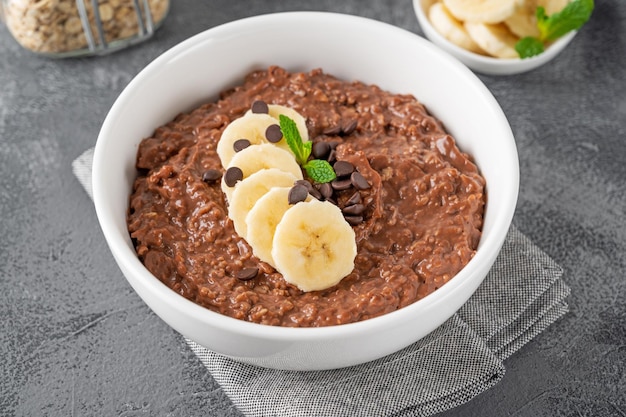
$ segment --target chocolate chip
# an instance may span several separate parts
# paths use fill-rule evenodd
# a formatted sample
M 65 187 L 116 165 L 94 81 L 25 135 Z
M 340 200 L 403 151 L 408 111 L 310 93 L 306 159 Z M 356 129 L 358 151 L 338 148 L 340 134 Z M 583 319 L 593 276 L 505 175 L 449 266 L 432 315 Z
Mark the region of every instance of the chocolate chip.
M 237 139 L 233 144 L 233 150 L 234 148 L 235 152 L 238 152 L 250 146 L 251 144 L 251 142 L 247 139 Z
M 331 136 L 335 136 L 340 134 L 342 129 L 340 125 L 335 125 L 337 126 L 330 127 L 324 130 L 323 133 L 323 134 Z
M 252 103 L 251 109 L 252 113 L 262 113 L 267 114 L 269 111 L 268 104 L 261 100 L 257 100 Z
M 268 141 L 272 143 L 276 143 L 280 141 L 283 137 L 283 134 L 281 130 L 279 125 L 275 124 L 272 124 L 267 128 L 265 132 L 265 136 Z
M 250 268 L 245 268 L 241 270 L 236 273 L 236 277 L 240 280 L 246 281 L 249 280 L 253 279 L 258 275 L 259 269 L 255 267 L 248 267 Z
M 363 217 L 361 216 L 344 216 L 345 219 L 350 225 L 355 226 L 363 222 Z
M 331 150 L 335 150 L 337 147 L 341 142 L 337 141 L 332 141 L 328 142 L 329 146 L 330 146 Z
M 322 183 L 319 187 L 319 191 L 324 198 L 327 199 L 331 198 L 334 192 L 332 187 L 330 183 Z
M 231 167 L 226 170 L 226 171 L 224 175 L 224 181 L 226 185 L 230 187 L 234 187 L 237 182 L 242 180 L 243 178 L 243 174 L 242 170 L 238 167 Z
M 348 179 L 336 179 L 331 182 L 331 184 L 332 188 L 339 191 L 346 190 L 352 187 L 352 182 L 350 178 L 346 178 Z
M 358 122 L 355 118 L 354 120 L 351 121 L 342 126 L 342 133 L 345 135 L 349 135 L 352 133 L 353 133 L 357 126 Z
M 362 202 L 362 198 L 360 193 L 357 191 L 346 201 L 346 205 L 350 205 L 359 204 Z
M 330 148 L 332 149 L 331 150 L 329 154 L 327 159 L 329 163 L 332 163 L 336 161 L 336 153 L 335 149 Z
M 344 161 L 338 161 L 333 164 L 333 168 L 337 176 L 338 177 L 342 177 L 347 176 L 353 173 L 355 168 L 354 167 L 350 162 Z
M 307 191 L 310 192 L 313 190 L 313 186 L 310 182 L 305 179 L 300 179 L 302 180 L 296 180 L 294 184 L 295 185 L 302 185 L 307 188 Z
M 202 178 L 203 181 L 209 183 L 214 182 L 221 178 L 222 174 L 219 170 L 215 169 L 209 169 L 203 173 Z
M 290 205 L 296 204 L 299 202 L 305 201 L 309 193 L 308 192 L 307 187 L 301 184 L 298 184 L 293 186 L 290 190 L 288 194 L 288 201 Z
M 317 159 L 326 159 L 329 154 L 331 149 L 329 144 L 326 142 L 318 141 L 313 144 L 312 148 L 312 152 L 313 156 Z
M 309 194 L 313 196 L 315 198 L 319 200 L 322 197 L 319 191 L 308 181 L 304 179 L 300 180 L 296 180 L 295 185 L 301 185 L 305 186 Z
M 312 188 L 311 192 L 310 190 L 309 193 L 310 195 L 318 200 L 321 200 L 322 196 L 320 192 L 317 188 Z
M 358 172 L 353 172 L 350 178 L 354 187 L 358 189 L 359 190 L 363 190 L 368 189 L 371 187 L 368 181 Z
M 344 207 L 342 210 L 343 213 L 347 215 L 359 215 L 363 213 L 366 207 L 362 204 L 354 204 Z

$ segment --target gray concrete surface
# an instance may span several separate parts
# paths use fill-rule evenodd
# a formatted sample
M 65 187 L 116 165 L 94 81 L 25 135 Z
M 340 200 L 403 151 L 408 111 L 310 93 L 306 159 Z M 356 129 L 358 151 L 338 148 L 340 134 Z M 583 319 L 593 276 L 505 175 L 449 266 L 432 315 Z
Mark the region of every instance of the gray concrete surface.
M 236 416 L 240 414 L 186 346 L 182 338 L 158 319 L 137 297 L 118 270 L 103 239 L 91 202 L 72 174 L 71 161 L 93 144 L 108 109 L 130 79 L 157 55 L 187 37 L 221 23 L 256 14 L 288 10 L 325 10 L 356 14 L 388 22 L 422 35 L 409 0 L 342 0 L 248 2 L 175 0 L 164 26 L 149 42 L 106 57 L 63 60 L 43 59 L 20 48 L 0 24 L 0 416 Z M 443 416 L 626 416 L 626 1 L 598 0 L 592 20 L 555 61 L 531 73 L 505 77 L 480 76 L 502 105 L 518 142 L 521 166 L 521 192 L 514 224 L 565 268 L 564 280 L 571 286 L 570 313 L 505 362 L 508 374 L 497 386 Z

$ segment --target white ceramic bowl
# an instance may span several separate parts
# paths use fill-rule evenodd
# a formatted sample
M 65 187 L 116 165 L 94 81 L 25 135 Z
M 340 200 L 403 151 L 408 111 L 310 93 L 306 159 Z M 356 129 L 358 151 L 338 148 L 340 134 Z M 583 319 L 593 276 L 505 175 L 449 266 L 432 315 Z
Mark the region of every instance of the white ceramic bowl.
M 504 59 L 489 57 L 471 52 L 456 45 L 444 38 L 432 25 L 427 17 L 426 10 L 437 0 L 413 0 L 413 5 L 417 18 L 419 24 L 427 38 L 435 44 L 458 59 L 474 71 L 485 74 L 494 75 L 511 75 L 526 72 L 537 68 L 554 59 L 569 43 L 574 37 L 577 32 L 571 32 L 556 41 L 546 48 L 543 53 L 534 57 L 523 59 Z
M 431 332 L 460 308 L 482 282 L 500 250 L 514 213 L 518 190 L 518 162 L 516 148 L 510 127 L 498 103 L 477 77 L 464 66 L 419 36 L 387 24 L 352 16 L 315 12 L 293 12 L 253 17 L 216 27 L 184 41 L 153 61 L 132 80 L 113 105 L 103 124 L 96 145 L 93 168 L 93 187 L 96 210 L 105 237 L 117 263 L 130 284 L 149 307 L 169 325 L 186 337 L 214 351 L 243 362 L 281 369 L 314 370 L 344 367 L 376 359 L 405 347 Z M 403 309 L 380 317 L 356 323 L 322 328 L 283 328 L 244 322 L 207 310 L 173 292 L 152 275 L 137 258 L 125 223 L 132 182 L 136 175 L 134 165 L 139 142 L 178 114 L 209 100 L 215 100 L 220 91 L 241 82 L 245 73 L 275 64 L 294 71 L 321 68 L 326 72 L 348 80 L 360 80 L 397 93 L 412 93 L 443 121 L 463 150 L 472 154 L 486 179 L 488 196 L 483 236 L 475 257 L 457 276 L 433 294 Z

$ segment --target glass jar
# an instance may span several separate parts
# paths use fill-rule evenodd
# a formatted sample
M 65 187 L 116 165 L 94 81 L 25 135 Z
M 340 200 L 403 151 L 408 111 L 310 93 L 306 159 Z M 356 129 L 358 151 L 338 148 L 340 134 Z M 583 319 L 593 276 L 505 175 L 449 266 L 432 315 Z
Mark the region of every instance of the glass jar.
M 0 14 L 10 32 L 20 45 L 33 52 L 54 57 L 62 57 L 103 54 L 115 51 L 149 38 L 163 21 L 169 11 L 169 0 L 0 0 Z

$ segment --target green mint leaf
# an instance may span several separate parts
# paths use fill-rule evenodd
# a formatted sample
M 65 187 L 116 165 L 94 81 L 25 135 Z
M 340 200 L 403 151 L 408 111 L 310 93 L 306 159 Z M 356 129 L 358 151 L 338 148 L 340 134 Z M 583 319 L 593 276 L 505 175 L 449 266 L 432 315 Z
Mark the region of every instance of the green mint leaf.
M 305 171 L 310 178 L 319 183 L 324 183 L 332 181 L 336 178 L 336 174 L 333 168 L 327 161 L 315 159 L 309 160 L 312 150 L 312 141 L 303 142 L 295 122 L 287 116 L 283 115 L 279 115 L 279 121 L 280 127 L 286 142 L 294 154 L 297 162 Z
M 309 177 L 318 183 L 325 183 L 333 181 L 336 177 L 336 173 L 330 164 L 326 160 L 314 159 L 304 164 L 303 167 Z
M 537 24 L 541 34 L 540 39 L 543 41 L 553 41 L 572 31 L 580 28 L 588 21 L 594 8 L 594 0 L 575 0 L 567 4 L 563 10 L 557 13 L 547 16 L 543 7 L 538 7 L 536 12 Z
M 553 41 L 574 30 L 580 29 L 589 19 L 594 8 L 594 0 L 573 0 L 564 7 L 561 11 L 548 16 L 544 7 L 538 6 L 536 10 L 537 26 L 540 32 L 539 38 L 529 37 L 522 38 L 516 43 L 515 48 L 521 58 L 527 58 L 541 54 L 545 49 L 545 42 Z
M 537 20 L 537 26 L 540 27 L 540 26 L 545 24 L 545 22 L 548 18 L 548 14 L 547 16 L 544 6 L 537 6 L 535 13 Z
M 515 49 L 521 58 L 527 58 L 535 56 L 541 54 L 544 50 L 544 44 L 539 39 L 532 37 L 525 37 L 516 42 Z
M 296 157 L 297 162 L 301 165 L 306 164 L 310 151 L 310 149 L 307 155 L 306 147 L 304 145 L 296 124 L 291 118 L 281 114 L 279 117 L 279 121 L 280 127 L 287 144 Z
M 314 144 L 310 141 L 308 141 L 303 143 L 303 153 L 304 161 L 307 161 L 312 151 L 312 144 Z

